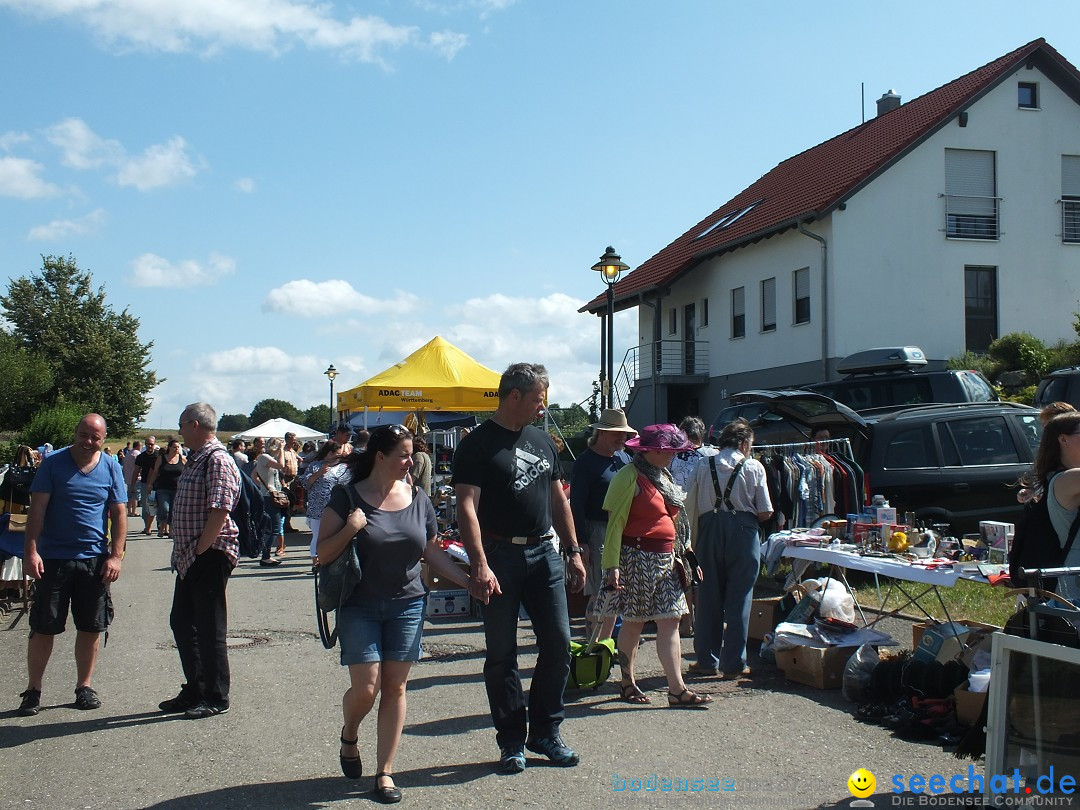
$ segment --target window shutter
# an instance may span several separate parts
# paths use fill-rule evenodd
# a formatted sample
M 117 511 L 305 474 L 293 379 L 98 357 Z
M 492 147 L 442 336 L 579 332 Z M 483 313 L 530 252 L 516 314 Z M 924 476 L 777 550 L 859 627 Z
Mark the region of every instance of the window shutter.
M 1069 197 L 1080 197 L 1080 156 L 1068 155 L 1062 155 L 1062 196 Z
M 994 215 L 995 207 L 993 198 L 996 194 L 994 168 L 995 153 L 993 151 L 945 149 L 945 166 L 946 194 L 951 197 L 949 208 L 950 213 L 965 215 Z
M 795 299 L 802 299 L 809 298 L 810 292 L 809 288 L 810 284 L 809 273 L 809 269 L 806 268 L 796 271 L 795 276 L 796 287 L 795 294 Z
M 762 310 L 762 327 L 763 331 L 775 329 L 776 325 L 776 278 L 769 278 L 761 282 Z

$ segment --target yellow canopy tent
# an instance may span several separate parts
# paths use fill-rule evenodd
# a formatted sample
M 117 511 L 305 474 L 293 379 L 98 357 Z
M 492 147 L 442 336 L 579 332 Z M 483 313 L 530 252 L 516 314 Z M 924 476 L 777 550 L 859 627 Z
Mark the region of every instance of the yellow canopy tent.
M 383 408 L 408 411 L 494 411 L 498 405 L 498 387 L 501 375 L 477 362 L 467 354 L 438 335 L 400 362 L 353 388 L 339 393 L 337 397 L 337 411 L 343 416 L 368 408 Z

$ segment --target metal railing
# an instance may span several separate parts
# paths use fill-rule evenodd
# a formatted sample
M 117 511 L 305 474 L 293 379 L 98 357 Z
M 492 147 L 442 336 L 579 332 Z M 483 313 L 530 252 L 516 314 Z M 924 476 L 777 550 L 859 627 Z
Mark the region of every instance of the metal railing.
M 1080 243 L 1080 200 L 1074 199 L 1061 199 L 1061 206 L 1062 228 L 1062 241 L 1068 243 Z
M 672 338 L 629 348 L 612 379 L 615 407 L 624 407 L 635 383 L 639 380 L 650 379 L 654 376 L 694 376 L 708 377 L 710 341 L 686 341 Z
M 1000 197 L 973 196 L 944 194 L 945 204 L 946 236 L 950 238 L 977 239 L 995 240 L 999 238 Z

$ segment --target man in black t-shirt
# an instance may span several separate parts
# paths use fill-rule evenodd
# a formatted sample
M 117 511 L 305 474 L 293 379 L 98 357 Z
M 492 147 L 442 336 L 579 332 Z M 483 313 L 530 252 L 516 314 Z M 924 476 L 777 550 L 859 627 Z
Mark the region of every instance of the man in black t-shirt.
M 513 774 L 525 769 L 525 748 L 548 757 L 555 765 L 578 765 L 579 756 L 562 742 L 559 730 L 564 717 L 563 694 L 569 670 L 569 624 L 564 583 L 565 564 L 554 542 L 553 525 L 569 557 L 572 590 L 583 590 L 585 575 L 554 445 L 549 435 L 531 424 L 542 410 L 548 386 L 547 370 L 541 365 L 518 363 L 509 367 L 500 379 L 498 408 L 492 417 L 461 440 L 453 462 L 453 481 L 457 497 L 458 526 L 472 565 L 472 595 L 488 603 L 484 611 L 487 654 L 484 673 L 489 703 L 500 749 L 499 771 Z M 530 616 L 537 641 L 538 652 L 528 701 L 522 690 L 517 659 L 517 626 L 519 609 L 523 605 Z
M 156 444 L 155 436 L 148 436 L 144 451 L 134 460 L 138 471 L 137 480 L 140 497 L 140 505 L 144 522 L 143 534 L 150 535 L 153 527 L 154 514 L 148 507 L 148 500 L 151 494 L 151 490 L 148 484 L 151 473 L 159 457 L 160 451 Z

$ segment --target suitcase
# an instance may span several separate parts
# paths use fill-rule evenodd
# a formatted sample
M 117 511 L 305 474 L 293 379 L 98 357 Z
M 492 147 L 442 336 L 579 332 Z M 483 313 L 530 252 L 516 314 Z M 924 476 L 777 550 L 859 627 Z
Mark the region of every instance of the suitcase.
M 571 640 L 570 645 L 570 670 L 566 685 L 566 689 L 596 689 L 608 680 L 615 657 L 616 644 L 614 639 L 610 638 L 601 640 L 598 638 L 602 622 L 598 620 L 588 641 L 583 643 Z M 597 597 L 603 601 L 596 612 L 603 613 L 615 593 L 614 589 L 603 588 Z

